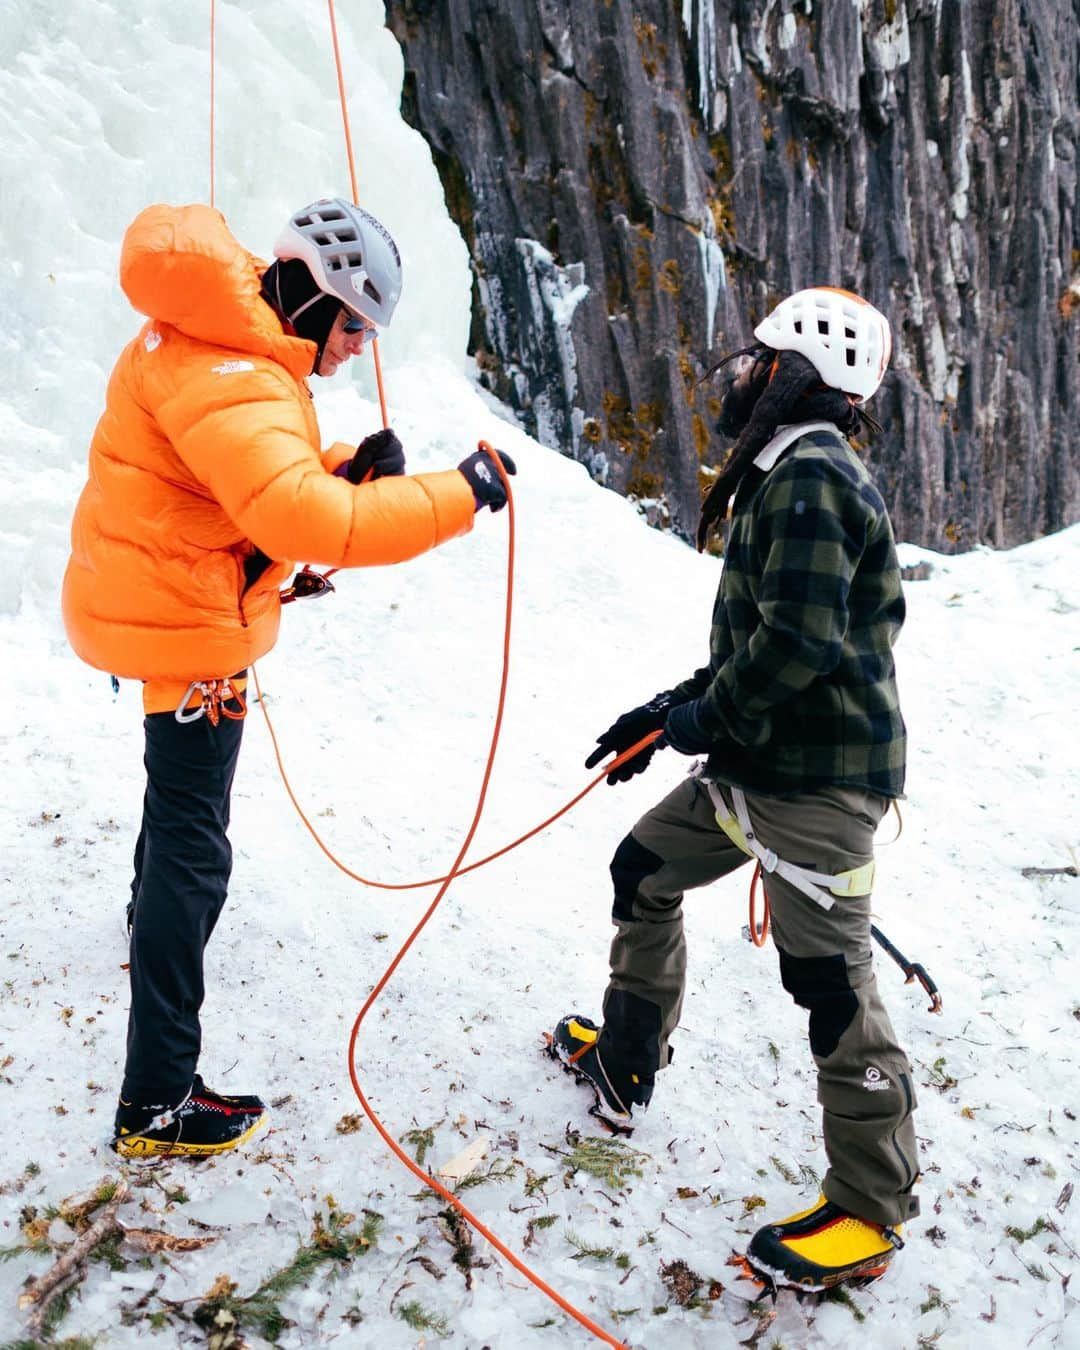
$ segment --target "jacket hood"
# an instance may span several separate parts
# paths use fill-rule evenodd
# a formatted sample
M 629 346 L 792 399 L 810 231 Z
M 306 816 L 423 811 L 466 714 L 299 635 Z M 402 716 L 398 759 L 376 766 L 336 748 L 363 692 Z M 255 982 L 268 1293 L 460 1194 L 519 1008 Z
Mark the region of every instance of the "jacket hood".
M 316 350 L 313 342 L 285 335 L 276 314 L 260 295 L 261 276 L 267 264 L 244 248 L 231 233 L 221 212 L 202 203 L 183 206 L 156 204 L 143 209 L 126 230 L 121 250 L 120 283 L 132 307 L 154 320 L 172 325 L 189 337 L 215 345 L 271 358 L 299 378 L 311 373 Z

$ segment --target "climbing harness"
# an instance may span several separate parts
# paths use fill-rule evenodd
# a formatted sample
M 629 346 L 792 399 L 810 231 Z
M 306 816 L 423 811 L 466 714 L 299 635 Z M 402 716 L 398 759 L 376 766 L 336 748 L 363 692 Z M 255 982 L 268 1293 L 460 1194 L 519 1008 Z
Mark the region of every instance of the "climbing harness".
M 736 847 L 757 861 L 751 879 L 749 898 L 749 937 L 754 946 L 759 948 L 765 945 L 770 927 L 770 905 L 762 878 L 765 872 L 779 876 L 827 911 L 833 907 L 836 898 L 865 896 L 872 893 L 876 869 L 874 860 L 845 872 L 829 875 L 786 862 L 760 841 L 754 831 L 742 789 L 729 785 L 732 801 L 730 807 L 717 784 L 704 776 L 704 764 L 700 764 L 691 772 L 707 790 L 714 806 L 716 822 Z M 943 1005 L 937 985 L 921 963 L 910 962 L 876 925 L 871 925 L 871 935 L 904 972 L 907 984 L 917 980 L 931 1000 L 928 1011 L 940 1015 Z M 760 881 L 763 889 L 763 914 L 760 928 L 757 923 L 757 889 Z M 897 807 L 900 824 L 896 839 L 902 830 L 902 818 Z
M 178 704 L 174 714 L 175 720 L 182 724 L 195 722 L 205 716 L 215 728 L 223 717 L 229 720 L 241 720 L 246 716 L 247 707 L 243 692 L 232 684 L 229 677 L 204 681 L 195 680 L 191 683 Z M 189 709 L 188 705 L 196 693 L 201 694 L 201 701 Z M 237 704 L 236 708 L 229 708 L 229 700 Z
M 717 824 L 741 851 L 756 859 L 762 872 L 778 875 L 827 911 L 832 908 L 837 897 L 854 897 L 868 895 L 872 892 L 875 875 L 875 864 L 873 860 L 859 867 L 831 875 L 786 862 L 757 838 L 750 819 L 744 792 L 738 787 L 730 787 L 732 806 L 727 804 L 717 784 L 699 773 L 698 778 L 708 792 L 714 806 Z

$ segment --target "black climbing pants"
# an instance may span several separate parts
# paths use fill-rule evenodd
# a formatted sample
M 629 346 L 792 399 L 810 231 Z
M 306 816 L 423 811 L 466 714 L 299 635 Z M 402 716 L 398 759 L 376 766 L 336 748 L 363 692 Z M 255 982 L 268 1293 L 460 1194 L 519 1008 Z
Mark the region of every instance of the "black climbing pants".
M 216 727 L 206 717 L 181 725 L 171 713 L 154 713 L 144 719 L 147 782 L 141 827 L 135 850 L 133 883 L 134 921 L 130 951 L 131 1003 L 122 1098 L 139 1105 L 177 1105 L 190 1090 L 202 1043 L 199 1013 L 204 997 L 203 952 L 226 899 L 233 855 L 227 837 L 231 790 L 242 737 L 243 721 L 222 718 Z

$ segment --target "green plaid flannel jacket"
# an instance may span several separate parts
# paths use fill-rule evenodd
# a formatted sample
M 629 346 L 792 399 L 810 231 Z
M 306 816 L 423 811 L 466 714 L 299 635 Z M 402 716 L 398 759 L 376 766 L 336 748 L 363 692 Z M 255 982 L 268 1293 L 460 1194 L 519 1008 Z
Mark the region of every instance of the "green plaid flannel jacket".
M 884 502 L 862 463 L 838 432 L 813 431 L 795 441 L 768 474 L 753 468 L 742 481 L 733 508 L 723 571 L 713 615 L 710 662 L 674 690 L 681 701 L 699 697 L 699 718 L 716 741 L 707 769 L 720 780 L 769 795 L 795 794 L 828 784 L 856 785 L 891 798 L 903 794 L 906 736 L 899 705 L 892 649 L 904 619 L 905 607 L 893 533 Z

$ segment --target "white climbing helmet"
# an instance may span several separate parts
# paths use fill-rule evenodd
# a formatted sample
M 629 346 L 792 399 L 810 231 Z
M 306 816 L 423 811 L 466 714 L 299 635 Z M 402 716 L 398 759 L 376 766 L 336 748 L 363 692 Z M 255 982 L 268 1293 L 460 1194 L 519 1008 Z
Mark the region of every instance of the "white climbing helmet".
M 322 198 L 292 215 L 273 248 L 277 259 L 300 259 L 306 264 L 321 291 L 338 299 L 347 309 L 381 328 L 389 324 L 402 290 L 402 268 L 399 252 L 387 229 L 369 213 L 343 198 Z
M 808 359 L 818 371 L 824 383 L 854 396 L 862 403 L 870 398 L 879 387 L 890 359 L 892 346 L 889 323 L 883 314 L 860 296 L 845 290 L 829 287 L 816 287 L 798 291 L 782 301 L 754 330 L 754 338 L 772 349 L 796 351 Z

